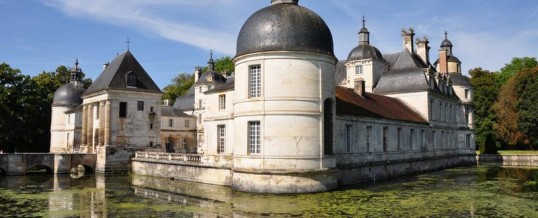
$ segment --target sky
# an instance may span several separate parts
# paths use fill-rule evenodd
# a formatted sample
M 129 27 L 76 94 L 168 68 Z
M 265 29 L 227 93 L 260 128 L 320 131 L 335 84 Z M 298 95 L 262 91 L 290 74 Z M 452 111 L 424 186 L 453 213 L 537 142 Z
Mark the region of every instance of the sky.
M 270 0 L 0 0 L 2 30 L 0 34 L 0 62 L 5 62 L 27 74 L 33 76 L 45 71 L 53 71 L 60 65 L 71 67 L 77 58 L 85 75 L 95 80 L 102 71 L 102 65 L 110 61 L 118 54 L 127 50 L 127 38 L 129 38 L 129 49 L 160 88 L 165 88 L 177 74 L 184 72 L 192 73 L 196 66 L 206 66 L 211 49 L 215 58 L 235 55 L 237 36 L 243 24 L 254 12 L 270 5 Z M 437 59 L 439 47 L 447 30 L 449 39 L 454 45 L 453 52 L 462 62 L 462 71 L 466 74 L 468 70 L 478 67 L 496 72 L 514 57 L 538 57 L 538 0 L 457 0 L 447 1 L 413 0 L 300 0 L 299 4 L 312 10 L 323 18 L 331 30 L 337 59 L 346 59 L 348 54 L 358 43 L 358 32 L 361 27 L 362 16 L 366 16 L 366 26 L 370 32 L 370 43 L 384 53 L 395 53 L 403 50 L 401 28 L 414 28 L 417 37 L 428 37 L 431 49 L 430 56 L 433 62 Z

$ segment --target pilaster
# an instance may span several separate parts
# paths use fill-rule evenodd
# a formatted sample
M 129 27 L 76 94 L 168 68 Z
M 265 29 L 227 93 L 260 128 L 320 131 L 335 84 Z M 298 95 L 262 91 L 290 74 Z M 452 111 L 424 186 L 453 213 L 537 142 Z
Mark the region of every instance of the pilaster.
M 111 133 L 110 135 L 111 119 L 111 107 L 112 101 L 110 100 L 106 100 L 105 111 L 105 116 L 104 139 L 104 144 L 106 145 L 110 145 L 110 139 Z

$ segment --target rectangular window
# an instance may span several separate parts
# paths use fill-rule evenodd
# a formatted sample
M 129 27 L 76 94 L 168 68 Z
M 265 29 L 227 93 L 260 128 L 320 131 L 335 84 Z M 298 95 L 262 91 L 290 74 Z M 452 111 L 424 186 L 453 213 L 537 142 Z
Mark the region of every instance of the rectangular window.
M 67 123 L 70 124 L 71 122 L 71 118 L 70 120 L 71 116 L 70 114 L 67 116 L 68 120 L 67 118 Z
M 261 148 L 260 121 L 252 121 L 248 122 L 248 138 L 249 154 L 260 154 L 261 152 Z
M 152 112 L 153 114 L 154 110 L 153 107 L 150 107 L 150 112 Z
M 411 149 L 412 151 L 413 149 L 414 142 L 415 140 L 414 141 L 415 136 L 414 129 L 411 129 L 410 132 L 409 141 L 409 145 Z
M 249 67 L 249 97 L 254 98 L 261 97 L 261 65 L 254 65 Z
M 348 154 L 351 150 L 351 133 L 352 125 L 348 125 L 350 124 L 346 125 L 346 152 L 348 152 Z
M 173 119 L 169 119 L 168 123 L 169 127 L 173 127 Z
M 126 118 L 127 116 L 127 102 L 120 102 L 119 113 L 119 117 L 122 118 Z
M 226 107 L 226 95 L 219 95 L 219 109 L 225 109 Z
M 201 113 L 199 116 L 198 124 L 199 122 L 201 124 L 202 123 L 202 119 L 203 117 Z
M 465 124 L 469 124 L 470 123 L 469 116 L 469 109 L 467 108 L 464 109 L 465 117 Z
M 356 65 L 355 68 L 355 73 L 358 75 L 362 75 L 363 73 L 363 66 L 361 65 Z
M 388 127 L 383 127 L 383 152 L 386 152 L 388 149 Z
M 217 138 L 218 136 L 217 143 L 218 141 L 217 153 L 223 153 L 225 152 L 226 134 L 226 129 L 225 125 L 218 125 L 217 128 Z
M 198 109 L 202 109 L 203 107 L 202 108 L 203 103 L 202 100 L 199 100 L 198 105 Z
M 435 150 L 436 142 L 436 131 L 432 131 L 432 144 L 433 150 Z
M 185 123 L 184 121 L 185 128 L 189 128 L 189 123 L 190 125 L 189 120 L 185 120 Z
M 401 130 L 403 129 L 399 128 L 397 130 L 397 149 L 398 151 L 401 150 Z
M 465 95 L 465 99 L 469 99 L 469 89 L 464 89 Z
M 137 110 L 140 111 L 144 111 L 144 101 L 138 101 L 137 104 Z
M 434 115 L 433 111 L 434 101 L 433 99 L 430 99 L 430 103 L 429 114 L 429 118 L 432 120 L 434 120 L 433 113 Z
M 421 138 L 421 148 L 424 150 L 426 150 L 426 139 L 425 130 L 421 130 L 420 136 Z
M 367 152 L 370 152 L 371 139 L 372 131 L 372 126 L 367 126 L 366 129 L 366 148 Z
M 471 147 L 471 135 L 470 134 L 466 134 L 466 142 L 465 142 L 467 147 Z

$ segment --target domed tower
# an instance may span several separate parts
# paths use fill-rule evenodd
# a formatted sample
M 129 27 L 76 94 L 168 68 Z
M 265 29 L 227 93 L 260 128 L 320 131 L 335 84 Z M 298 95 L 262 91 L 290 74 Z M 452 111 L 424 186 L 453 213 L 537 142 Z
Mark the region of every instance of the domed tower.
M 448 34 L 445 30 L 445 38 L 441 44 L 440 49 L 446 51 L 447 69 L 448 73 L 461 73 L 461 62 L 458 58 L 453 55 L 453 46 L 452 42 L 448 39 Z M 442 71 L 441 68 L 439 61 L 441 61 L 438 59 L 435 63 L 436 69 L 438 72 Z
M 332 34 L 323 19 L 310 10 L 299 5 L 297 0 L 272 0 L 271 5 L 256 12 L 245 22 L 238 36 L 237 51 L 234 61 L 236 68 L 234 102 L 234 127 L 235 131 L 234 162 L 232 188 L 243 191 L 266 193 L 297 193 L 326 191 L 336 188 L 336 177 L 334 176 L 335 160 L 333 156 L 333 120 L 335 107 L 334 80 L 335 65 L 337 61 L 334 55 Z
M 355 88 L 361 80 L 365 82 L 365 91 L 372 92 L 379 79 L 384 73 L 388 71 L 389 65 L 384 59 L 380 51 L 375 47 L 370 44 L 369 37 L 370 33 L 365 26 L 365 19 L 363 16 L 362 23 L 362 27 L 359 32 L 359 45 L 350 52 L 345 63 L 346 69 L 346 80 L 343 86 L 350 88 Z
M 78 66 L 78 60 L 77 60 L 74 67 L 70 69 L 70 82 L 62 86 L 55 91 L 52 104 L 51 125 L 51 135 L 50 152 L 56 153 L 65 152 L 72 152 L 73 148 L 77 146 L 80 139 L 81 115 L 81 110 L 77 109 L 77 108 L 82 102 L 81 96 L 84 92 L 83 84 L 81 80 L 82 75 L 82 71 Z

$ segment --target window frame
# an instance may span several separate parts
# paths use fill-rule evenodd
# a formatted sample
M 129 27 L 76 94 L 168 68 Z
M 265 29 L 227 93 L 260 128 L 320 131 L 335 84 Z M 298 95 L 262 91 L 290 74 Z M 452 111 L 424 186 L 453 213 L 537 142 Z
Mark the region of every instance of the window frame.
M 225 110 L 226 108 L 226 96 L 225 94 L 221 94 L 220 96 L 219 94 L 219 110 Z
M 355 74 L 358 75 L 362 75 L 364 74 L 363 70 L 363 66 L 358 64 L 356 65 L 355 66 Z
M 137 111 L 144 111 L 145 104 L 144 101 L 137 101 Z
M 249 98 L 260 98 L 262 95 L 262 87 L 261 89 L 262 83 L 262 77 L 261 79 L 262 74 L 261 69 L 261 65 L 259 64 L 255 64 L 257 65 L 250 65 L 248 68 L 248 94 Z
M 217 152 L 218 154 L 225 153 L 226 143 L 226 125 L 222 124 L 221 125 L 217 125 Z
M 259 121 L 248 121 L 248 131 L 247 136 L 248 154 L 250 155 L 257 155 L 261 154 L 261 122 Z

